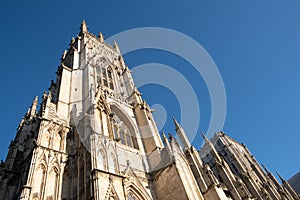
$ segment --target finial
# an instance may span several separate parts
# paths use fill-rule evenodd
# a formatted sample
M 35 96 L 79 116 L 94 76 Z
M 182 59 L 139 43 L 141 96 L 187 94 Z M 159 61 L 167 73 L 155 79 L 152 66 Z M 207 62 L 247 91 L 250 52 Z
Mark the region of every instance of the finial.
M 47 93 L 48 92 L 44 91 L 43 95 L 43 99 L 44 101 L 47 97 Z
M 261 165 L 267 174 L 269 174 L 270 173 L 266 167 L 265 168 L 264 164 L 261 164 Z
M 64 50 L 64 51 L 61 57 L 61 60 L 64 60 L 65 59 L 67 54 L 67 50 Z
M 162 136 L 164 139 L 167 138 L 164 132 L 162 132 Z
M 114 39 L 114 47 L 119 54 L 120 52 L 120 50 L 118 45 L 116 41 Z
M 30 107 L 29 112 L 31 117 L 35 115 L 36 114 L 36 110 L 38 105 L 38 96 L 36 96 L 32 103 L 31 108 Z
M 47 95 L 48 99 L 50 99 L 51 101 L 52 97 L 52 92 L 50 90 L 48 93 L 48 97 Z
M 122 68 L 125 68 L 125 64 L 124 59 L 121 55 L 119 58 L 119 62 L 120 62 Z
M 191 146 L 191 144 L 185 132 L 182 127 L 181 127 L 177 121 L 174 116 L 172 117 L 175 125 L 175 129 L 177 134 L 178 135 L 181 142 L 182 146 L 185 150 L 185 148 L 190 148 Z
M 87 32 L 87 27 L 88 27 L 84 19 L 81 24 L 81 28 L 79 29 L 81 29 L 81 33 L 83 33 Z
M 280 177 L 282 176 L 276 171 L 277 176 L 279 177 L 282 183 L 287 182 L 282 178 L 284 177 Z
M 33 104 L 37 104 L 38 102 L 38 96 L 36 96 L 33 102 Z
M 210 143 L 210 141 L 202 131 L 201 134 L 206 143 Z
M 175 125 L 176 132 L 177 130 L 178 132 L 178 130 L 180 127 L 179 123 L 177 121 L 174 116 L 172 118 Z
M 100 42 L 104 42 L 104 37 L 102 33 L 100 32 L 98 33 L 98 37 L 100 41 Z
M 75 40 L 74 36 L 73 38 L 72 36 L 70 43 L 70 45 L 74 44 Z
M 168 145 L 169 142 L 167 137 L 166 136 L 164 132 L 161 133 L 163 138 L 164 143 Z

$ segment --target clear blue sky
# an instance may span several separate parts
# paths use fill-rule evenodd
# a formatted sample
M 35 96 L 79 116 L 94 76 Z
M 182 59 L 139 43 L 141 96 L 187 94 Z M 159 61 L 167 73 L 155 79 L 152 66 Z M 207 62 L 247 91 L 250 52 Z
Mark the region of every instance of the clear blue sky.
M 51 79 L 55 79 L 55 73 L 63 50 L 67 48 L 71 37 L 78 34 L 80 24 L 83 18 L 87 21 L 90 31 L 96 33 L 101 31 L 108 37 L 131 28 L 150 26 L 170 28 L 181 32 L 196 40 L 206 49 L 217 65 L 222 76 L 226 88 L 227 100 L 227 113 L 224 132 L 233 138 L 247 145 L 259 162 L 263 163 L 273 172 L 278 171 L 285 178 L 289 178 L 300 170 L 299 154 L 300 150 L 299 139 L 300 123 L 300 95 L 299 91 L 300 81 L 300 1 L 295 0 L 285 1 L 266 0 L 262 1 L 258 0 L 246 1 L 237 0 L 233 1 L 204 1 L 200 0 L 194 1 L 77 1 L 20 1 L 2 2 L 0 9 L 1 29 L 0 33 L 1 41 L 1 64 L 2 76 L 0 80 L 1 96 L 0 109 L 2 113 L 0 117 L 0 158 L 4 160 L 10 140 L 14 138 L 18 124 L 36 95 L 40 96 L 49 86 Z M 169 53 L 156 50 L 134 51 L 125 56 L 127 64 L 131 67 L 145 63 L 154 62 L 167 64 L 180 71 L 193 85 L 201 102 L 201 119 L 199 131 L 203 131 L 207 129 L 210 116 L 210 101 L 206 86 L 202 79 L 196 75 L 187 62 Z M 170 117 L 174 115 L 180 117 L 178 103 L 174 97 L 169 91 L 162 87 L 149 85 L 141 88 L 144 97 L 151 105 L 157 103 L 166 104 L 168 115 L 167 123 L 164 128 L 167 132 L 173 130 Z M 198 136 L 194 144 L 198 147 L 202 140 Z

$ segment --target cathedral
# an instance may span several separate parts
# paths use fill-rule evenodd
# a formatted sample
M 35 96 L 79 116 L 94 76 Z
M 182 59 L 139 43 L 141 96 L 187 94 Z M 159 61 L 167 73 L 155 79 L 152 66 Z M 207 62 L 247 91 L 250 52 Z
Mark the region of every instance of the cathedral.
M 0 200 L 7 200 L 227 200 L 258 199 L 289 200 L 300 199 L 298 194 L 292 188 L 279 174 L 280 184 L 272 173 L 258 163 L 247 147 L 231 138 L 223 132 L 217 132 L 210 140 L 202 133 L 205 144 L 201 149 L 196 149 L 189 141 L 183 128 L 173 117 L 174 126 L 178 139 L 169 134 L 159 133 L 152 115 L 153 112 L 136 87 L 130 71 L 124 61 L 116 41 L 112 46 L 106 43 L 101 33 L 96 36 L 88 31 L 87 24 L 83 20 L 78 36 L 72 39 L 68 50 L 63 53 L 60 64 L 56 73 L 56 80 L 51 82 L 49 90 L 43 94 L 39 101 L 37 96 L 18 126 L 15 138 L 10 145 L 6 160 L 0 164 Z

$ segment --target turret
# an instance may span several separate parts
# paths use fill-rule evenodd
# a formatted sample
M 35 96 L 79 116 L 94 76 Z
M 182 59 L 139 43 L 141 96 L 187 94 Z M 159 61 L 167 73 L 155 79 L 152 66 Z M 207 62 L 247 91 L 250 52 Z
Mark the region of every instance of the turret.
M 61 61 L 62 61 L 66 58 L 67 52 L 67 50 L 64 50 L 63 54 L 62 52 Z
M 38 104 L 38 96 L 36 96 L 32 104 L 30 113 L 30 117 L 33 117 L 36 113 L 37 108 Z
M 98 39 L 99 37 L 100 42 L 104 42 L 104 37 L 101 31 L 100 33 L 99 31 L 98 35 Z
M 31 107 L 29 108 L 25 117 L 26 119 L 26 117 L 30 117 L 31 118 L 35 116 L 38 104 L 38 96 L 36 96 L 32 103 Z
M 185 132 L 181 126 L 179 124 L 173 116 L 173 120 L 175 125 L 176 132 L 180 139 L 183 149 L 190 148 L 191 146 L 191 144 L 187 137 Z
M 88 32 L 88 28 L 87 30 L 88 27 L 84 19 L 81 24 L 80 33 L 84 33 Z
M 119 54 L 120 53 L 121 53 L 118 45 L 116 41 L 114 41 L 114 45 L 113 46 Z

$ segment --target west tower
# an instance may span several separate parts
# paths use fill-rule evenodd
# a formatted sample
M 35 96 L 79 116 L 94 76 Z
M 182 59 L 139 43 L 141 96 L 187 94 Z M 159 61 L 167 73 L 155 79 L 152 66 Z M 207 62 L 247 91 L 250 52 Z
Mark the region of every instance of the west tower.
M 125 64 L 117 43 L 112 46 L 106 44 L 101 33 L 97 37 L 89 32 L 84 20 L 81 25 L 79 35 L 71 40 L 69 49 L 64 52 L 61 59 L 61 63 L 57 70 L 56 80 L 52 81 L 48 92 L 43 95 L 38 111 L 38 98 L 35 99 L 31 107 L 20 124 L 15 141 L 11 144 L 9 154 L 3 168 L 11 173 L 8 178 L 4 178 L 3 183 L 7 186 L 1 188 L 1 194 L 10 199 L 99 199 L 107 198 L 116 199 L 132 198 L 143 199 L 151 199 L 155 196 L 148 172 L 157 165 L 160 150 L 163 145 L 148 105 L 142 98 L 133 82 L 129 68 Z
M 156 199 L 160 200 L 239 199 L 299 199 L 298 194 L 283 180 L 284 186 L 281 186 L 270 172 L 262 169 L 245 146 L 233 140 L 221 132 L 215 134 L 214 138 L 210 140 L 203 135 L 206 142 L 205 146 L 199 151 L 194 148 L 188 140 L 185 131 L 174 118 L 174 124 L 182 146 L 171 134 L 168 139 L 163 132 L 161 138 L 152 115 L 152 111 L 137 89 L 116 42 L 112 46 L 104 42 L 104 36 L 100 33 L 96 36 L 90 33 L 85 22 L 83 20 L 78 36 L 72 39 L 68 49 L 63 54 L 57 72 L 56 80 L 51 82 L 49 91 L 44 93 L 40 101 L 36 97 L 28 111 L 20 123 L 15 139 L 10 145 L 6 161 L 0 165 L 0 199 L 45 200 L 147 200 Z

